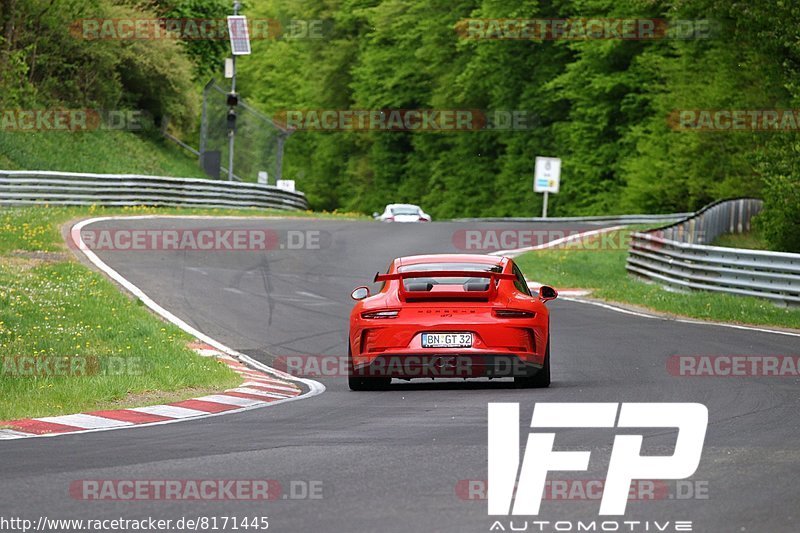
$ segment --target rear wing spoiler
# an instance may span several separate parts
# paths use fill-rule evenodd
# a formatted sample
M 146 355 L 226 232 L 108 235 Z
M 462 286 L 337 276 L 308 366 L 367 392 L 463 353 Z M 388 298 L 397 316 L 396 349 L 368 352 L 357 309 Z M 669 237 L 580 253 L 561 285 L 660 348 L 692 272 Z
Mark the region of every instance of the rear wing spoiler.
M 414 278 L 443 277 L 465 277 L 469 278 L 473 277 L 486 278 L 490 278 L 494 280 L 515 280 L 516 276 L 511 273 L 501 273 L 486 271 L 410 271 L 408 272 L 399 272 L 391 274 L 386 274 L 376 273 L 374 282 L 378 282 L 403 279 Z
M 454 291 L 407 291 L 404 283 L 400 283 L 399 290 L 399 297 L 404 300 L 409 296 L 422 299 L 437 298 L 453 299 L 492 298 L 497 292 L 496 281 L 501 280 L 516 280 L 516 276 L 512 273 L 503 273 L 484 271 L 457 271 L 444 270 L 440 271 L 421 271 L 399 272 L 388 274 L 376 273 L 374 282 L 380 282 L 418 278 L 451 277 L 478 278 L 489 278 L 488 289 L 484 291 L 468 291 L 464 290 Z

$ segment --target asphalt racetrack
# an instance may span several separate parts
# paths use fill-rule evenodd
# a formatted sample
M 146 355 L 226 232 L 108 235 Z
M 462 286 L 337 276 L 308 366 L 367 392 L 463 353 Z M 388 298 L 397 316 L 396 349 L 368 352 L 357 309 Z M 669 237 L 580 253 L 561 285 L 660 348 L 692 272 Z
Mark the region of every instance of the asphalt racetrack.
M 800 337 L 639 317 L 581 303 L 558 300 L 551 303 L 552 387 L 546 390 L 516 389 L 508 382 L 396 382 L 388 391 L 351 393 L 343 376 L 319 377 L 328 391 L 312 398 L 244 413 L 170 425 L 0 443 L 0 516 L 94 519 L 133 518 L 268 517 L 270 532 L 489 532 L 494 520 L 476 489 L 487 477 L 487 402 L 520 402 L 524 436 L 534 402 L 698 402 L 707 405 L 710 418 L 701 464 L 688 485 L 670 482 L 657 498 L 632 499 L 622 520 L 659 522 L 692 521 L 694 532 L 790 532 L 800 530 L 800 382 L 792 377 L 685 377 L 668 372 L 668 358 L 677 355 L 798 355 Z M 266 364 L 289 355 L 344 356 L 352 288 L 369 282 L 393 257 L 419 253 L 462 252 L 453 240 L 459 230 L 479 227 L 478 223 L 386 224 L 357 221 L 297 219 L 225 220 L 149 219 L 95 223 L 92 228 L 268 228 L 279 232 L 320 232 L 320 249 L 277 249 L 269 251 L 117 251 L 97 252 L 102 259 L 166 309 L 213 338 Z M 70 493 L 70 485 L 85 480 L 277 480 L 284 491 L 273 501 L 85 501 Z M 560 449 L 592 451 L 588 473 L 551 473 L 551 479 L 604 480 L 615 430 L 560 429 L 555 445 Z M 569 499 L 548 499 L 542 506 L 538 521 L 597 521 L 599 500 L 574 494 Z M 673 429 L 644 429 L 644 453 L 670 454 L 677 436 Z M 566 231 L 598 228 L 593 226 L 547 224 L 534 228 Z M 503 224 L 483 224 L 484 228 L 502 228 Z

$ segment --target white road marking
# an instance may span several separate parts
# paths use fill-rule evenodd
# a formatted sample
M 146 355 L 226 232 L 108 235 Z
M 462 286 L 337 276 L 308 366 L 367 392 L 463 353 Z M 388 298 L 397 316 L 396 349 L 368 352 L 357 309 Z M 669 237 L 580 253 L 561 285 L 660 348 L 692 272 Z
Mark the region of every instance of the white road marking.
M 241 386 L 263 386 L 285 391 L 290 392 L 295 392 L 299 390 L 299 389 L 279 384 L 275 382 L 261 380 L 257 381 L 251 380 L 249 381 L 245 381 Z
M 134 425 L 130 422 L 116 420 L 85 414 L 74 414 L 70 415 L 35 418 L 34 420 L 51 423 L 59 424 L 76 427 L 84 429 L 94 429 L 118 427 L 125 426 L 129 426 Z
M 155 405 L 157 406 L 152 406 L 130 409 L 130 410 L 154 415 L 177 419 L 186 418 L 191 418 L 208 414 L 202 411 L 177 406 L 163 405 Z
M 245 387 L 242 387 L 234 389 L 230 391 L 253 395 L 262 396 L 270 398 L 284 398 L 288 396 L 286 394 L 282 394 L 275 392 L 267 392 L 262 390 Z
M 296 294 L 306 296 L 311 298 L 324 300 L 327 299 L 323 297 L 309 292 L 303 291 L 296 291 Z
M 585 296 L 591 294 L 591 290 L 585 289 L 557 289 L 559 297 L 564 296 Z M 538 289 L 545 284 L 540 282 L 534 281 L 528 281 L 528 286 L 533 290 L 538 292 Z
M 499 256 L 505 256 L 513 258 L 525 252 L 546 249 L 555 247 L 559 245 L 588 237 L 618 230 L 628 227 L 624 225 L 616 226 L 583 232 L 574 234 L 550 241 L 539 245 L 514 249 L 497 251 L 489 253 L 488 255 Z
M 197 400 L 244 407 L 263 404 L 264 401 L 220 394 L 218 395 L 211 395 L 197 398 Z
M 270 298 L 279 302 L 292 303 L 301 303 L 305 305 L 311 306 L 322 305 L 331 305 L 337 303 L 329 300 L 315 298 L 310 302 L 308 297 L 300 297 L 289 295 L 271 294 Z
M 696 325 L 715 326 L 751 331 L 797 337 L 800 337 L 800 333 L 772 329 L 753 326 L 707 321 L 696 319 L 663 316 L 636 311 L 601 302 L 577 298 L 565 297 L 564 300 L 579 303 L 591 305 L 617 312 L 644 318 L 655 319 Z
M 21 432 L 10 429 L 0 429 L 0 440 L 7 440 L 23 438 L 33 436 L 32 434 L 26 433 Z

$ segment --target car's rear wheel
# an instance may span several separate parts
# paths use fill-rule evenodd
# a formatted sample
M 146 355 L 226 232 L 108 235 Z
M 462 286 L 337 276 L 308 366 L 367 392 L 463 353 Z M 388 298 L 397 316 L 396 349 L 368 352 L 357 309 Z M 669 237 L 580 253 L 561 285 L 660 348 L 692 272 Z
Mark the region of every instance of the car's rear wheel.
M 548 340 L 546 348 L 544 364 L 542 368 L 537 373 L 532 376 L 522 376 L 514 378 L 515 385 L 521 388 L 548 388 L 551 382 L 550 373 L 550 340 L 548 334 Z
M 380 390 L 391 384 L 391 377 L 371 377 L 355 376 L 355 375 L 352 359 L 352 352 L 350 346 L 348 346 L 348 370 L 349 368 L 348 382 L 349 388 L 354 391 L 359 391 Z

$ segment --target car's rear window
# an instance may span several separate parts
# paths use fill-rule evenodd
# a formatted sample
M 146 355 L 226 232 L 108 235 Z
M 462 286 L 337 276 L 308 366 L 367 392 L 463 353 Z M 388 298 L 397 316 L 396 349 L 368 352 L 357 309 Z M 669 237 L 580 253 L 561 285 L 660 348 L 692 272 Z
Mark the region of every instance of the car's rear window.
M 466 290 L 486 290 L 480 287 L 488 284 L 488 278 L 462 277 L 433 277 L 411 278 L 404 280 L 406 290 L 430 290 L 437 285 L 464 285 Z M 502 266 L 493 264 L 469 263 L 423 263 L 421 264 L 405 265 L 398 268 L 398 272 L 452 271 L 502 272 Z
M 402 208 L 394 208 L 391 210 L 393 215 L 419 215 L 419 208 L 412 208 L 404 207 Z

